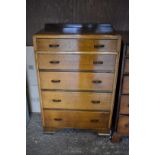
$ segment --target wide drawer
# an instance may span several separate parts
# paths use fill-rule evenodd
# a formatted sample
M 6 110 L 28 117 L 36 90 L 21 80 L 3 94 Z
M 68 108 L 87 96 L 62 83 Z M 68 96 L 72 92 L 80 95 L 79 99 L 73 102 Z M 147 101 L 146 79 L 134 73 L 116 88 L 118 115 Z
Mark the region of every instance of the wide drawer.
M 129 117 L 127 116 L 120 116 L 118 121 L 118 125 L 117 132 L 121 134 L 121 135 L 125 135 L 124 136 L 129 134 Z
M 99 90 L 112 91 L 113 82 L 114 74 L 112 73 L 96 73 L 78 72 L 40 72 L 40 80 L 41 88 L 44 89 L 58 89 L 77 90 Z
M 71 111 L 49 110 L 44 110 L 45 127 L 62 128 L 75 128 L 86 129 L 103 128 L 108 128 L 109 116 L 109 112 L 91 112 L 75 111 Z
M 123 94 L 129 94 L 129 76 L 124 76 L 123 79 L 122 93 Z
M 53 51 L 51 52 L 60 51 L 67 51 L 65 52 L 72 51 L 89 51 L 87 52 L 94 51 L 101 51 L 112 52 L 116 52 L 117 48 L 117 40 L 110 40 L 88 39 L 49 39 L 39 38 L 41 39 L 36 39 L 36 50 L 39 51 Z
M 129 96 L 127 95 L 123 95 L 121 96 L 120 105 L 120 114 L 129 114 Z
M 95 110 L 110 110 L 112 97 L 112 94 L 108 93 L 103 93 L 85 92 L 66 92 L 48 91 L 42 91 L 41 94 L 42 94 L 43 108 L 47 108 L 64 109 L 70 109 Z
M 107 55 L 85 54 L 38 54 L 38 61 L 39 69 L 62 69 L 79 70 L 97 70 L 110 71 L 114 71 L 115 67 L 115 65 L 116 55 Z

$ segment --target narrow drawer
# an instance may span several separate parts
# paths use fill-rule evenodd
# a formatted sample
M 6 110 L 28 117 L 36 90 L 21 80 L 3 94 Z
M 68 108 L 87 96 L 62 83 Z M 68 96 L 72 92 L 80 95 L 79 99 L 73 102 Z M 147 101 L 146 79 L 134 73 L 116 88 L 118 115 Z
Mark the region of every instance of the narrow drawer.
M 75 111 L 71 111 L 49 110 L 44 110 L 44 114 L 45 124 L 46 127 L 61 128 L 71 128 L 88 129 L 104 128 L 108 128 L 109 116 L 109 112 L 91 112 Z
M 110 71 L 114 71 L 115 67 L 115 63 L 116 57 L 115 55 L 99 55 L 93 54 L 89 55 L 85 54 L 38 54 L 38 59 L 39 69 L 62 69 L 79 70 L 97 70 Z
M 118 122 L 118 127 L 117 132 L 125 136 L 126 134 L 126 137 L 129 133 L 129 117 L 127 116 L 120 116 Z
M 124 73 L 127 74 L 129 73 L 129 59 L 127 58 L 126 57 L 125 62 Z
M 129 96 L 127 95 L 122 95 L 121 98 L 120 103 L 121 101 L 120 106 L 120 114 L 129 114 Z
M 96 73 L 78 72 L 40 72 L 40 78 L 41 88 L 44 89 L 56 89 L 75 90 L 101 90 L 112 91 L 113 82 L 114 74 L 112 73 Z
M 129 94 L 129 76 L 124 76 L 123 79 L 122 93 L 123 94 Z
M 112 94 L 108 93 L 102 93 L 84 92 L 65 92 L 47 91 L 43 91 L 41 92 L 42 96 L 43 104 L 43 108 L 47 108 L 64 109 L 70 109 L 95 110 L 110 110 L 112 97 Z
M 64 51 L 68 52 L 69 51 L 89 51 L 87 52 L 94 51 L 101 51 L 112 52 L 116 52 L 117 46 L 117 40 L 104 40 L 94 39 L 96 40 L 88 39 L 45 39 L 41 38 L 43 39 L 37 39 L 36 42 L 36 50 L 39 51 L 49 51 L 53 52 L 60 51 Z
M 129 47 L 127 47 L 126 53 L 126 57 L 129 57 Z

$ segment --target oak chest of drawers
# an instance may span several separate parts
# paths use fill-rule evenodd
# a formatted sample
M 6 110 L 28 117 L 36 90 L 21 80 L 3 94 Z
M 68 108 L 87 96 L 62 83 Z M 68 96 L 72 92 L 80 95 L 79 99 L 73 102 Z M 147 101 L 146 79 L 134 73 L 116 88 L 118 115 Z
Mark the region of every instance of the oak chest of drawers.
M 114 116 L 114 126 L 112 140 L 113 142 L 117 142 L 121 140 L 121 138 L 125 136 L 129 136 L 129 48 L 128 44 L 125 44 L 124 47 L 122 54 L 120 63 L 121 63 L 119 80 L 119 90 L 118 94 L 117 103 L 115 106 L 116 113 Z
M 56 34 L 50 33 L 38 33 L 33 36 L 33 40 L 35 52 L 36 63 L 39 87 L 42 119 L 42 123 L 44 132 L 53 132 L 62 129 L 67 128 L 88 129 L 96 132 L 100 134 L 110 134 L 111 122 L 113 112 L 115 92 L 117 77 L 119 57 L 120 53 L 121 37 L 120 35 L 104 34 L 64 34 L 60 33 Z

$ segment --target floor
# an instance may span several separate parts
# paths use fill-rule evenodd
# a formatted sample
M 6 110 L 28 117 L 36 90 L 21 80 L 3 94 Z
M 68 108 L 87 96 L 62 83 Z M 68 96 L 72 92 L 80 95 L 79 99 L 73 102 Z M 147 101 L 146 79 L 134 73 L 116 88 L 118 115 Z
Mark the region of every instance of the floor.
M 41 118 L 40 114 L 31 114 L 31 118 L 27 127 L 27 137 L 26 135 L 27 143 L 27 155 L 128 155 L 129 149 L 129 143 L 128 139 L 123 139 L 121 142 L 117 143 L 111 143 L 108 136 L 97 136 L 97 134 L 90 132 L 86 132 L 79 130 L 67 129 L 57 132 L 54 134 L 44 134 L 42 133 L 41 122 Z

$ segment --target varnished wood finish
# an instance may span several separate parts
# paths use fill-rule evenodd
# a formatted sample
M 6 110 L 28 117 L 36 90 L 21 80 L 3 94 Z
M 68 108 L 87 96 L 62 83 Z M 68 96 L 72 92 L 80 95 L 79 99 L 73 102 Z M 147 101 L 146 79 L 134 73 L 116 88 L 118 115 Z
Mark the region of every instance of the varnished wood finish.
M 121 99 L 120 103 L 121 101 L 120 106 L 120 114 L 129 114 L 129 96 L 127 95 L 123 95 L 122 94 Z
M 127 74 L 129 74 L 129 60 L 130 59 L 126 58 L 125 63 L 124 73 Z
M 72 51 L 89 51 L 87 52 L 94 51 L 99 51 L 97 52 L 103 51 L 101 52 L 107 51 L 112 52 L 116 51 L 117 45 L 117 40 L 100 40 L 94 39 L 96 40 L 88 39 L 55 39 L 45 39 L 41 38 L 36 40 L 37 45 L 36 48 L 37 51 L 56 51 L 67 51 L 65 52 Z
M 113 73 L 96 73 L 78 72 L 40 72 L 40 78 L 41 88 L 44 89 L 55 89 L 80 90 L 97 90 L 112 91 L 112 90 L 114 75 Z
M 124 75 L 123 80 L 122 93 L 125 94 L 129 94 L 129 76 L 125 76 Z
M 113 123 L 114 123 L 113 125 L 112 138 L 112 142 L 119 142 L 122 138 L 124 136 L 128 136 L 129 132 L 129 50 L 128 45 L 125 45 L 124 48 L 123 52 L 122 50 L 121 64 L 121 68 L 118 88 L 119 88 L 118 96 L 118 100 L 114 110 L 115 110 Z
M 69 70 L 67 69 L 74 70 L 92 70 L 109 71 L 114 71 L 115 69 L 115 65 L 116 55 L 108 55 L 90 54 L 92 55 L 84 54 L 38 54 L 38 57 L 39 69 L 61 69 Z
M 111 126 L 111 120 L 113 112 L 114 101 L 119 59 L 121 42 L 121 35 L 95 35 L 97 34 L 83 35 L 78 34 L 76 35 L 52 34 L 49 33 L 43 34 L 38 33 L 33 36 L 35 53 L 36 58 L 37 72 L 39 83 L 39 89 L 41 105 L 43 127 L 45 132 L 52 132 L 64 128 L 72 128 L 89 129 L 97 132 L 101 134 L 109 134 Z M 49 42 L 46 40 L 59 40 L 59 46 L 55 45 L 50 45 L 50 49 L 52 48 L 52 50 L 49 50 Z M 100 43 L 105 43 L 106 46 L 97 48 L 96 47 L 94 51 L 94 45 L 98 44 L 103 45 Z M 42 39 L 47 41 L 42 44 L 38 46 L 39 43 L 37 41 Z M 70 40 L 75 40 L 75 43 L 72 44 L 67 41 Z M 92 64 L 92 61 L 95 61 L 100 64 Z M 60 48 L 57 50 L 53 50 L 53 48 Z M 100 62 L 103 61 L 103 64 Z
M 111 103 L 112 98 L 112 94 L 110 93 L 103 93 L 85 92 L 62 92 L 52 91 L 54 92 L 48 91 L 42 91 L 43 107 L 44 108 L 61 109 L 73 109 L 90 110 L 108 110 L 109 112 Z
M 129 117 L 127 116 L 120 116 L 118 122 L 118 127 L 117 132 L 124 136 L 127 136 L 129 133 Z
M 129 57 L 129 47 L 127 47 L 126 56 L 127 57 Z
M 85 129 L 104 128 L 108 128 L 109 112 L 92 112 L 74 111 L 66 111 L 60 110 L 62 111 L 50 110 L 44 110 L 45 119 L 45 123 L 46 127 L 61 128 L 76 128 Z

